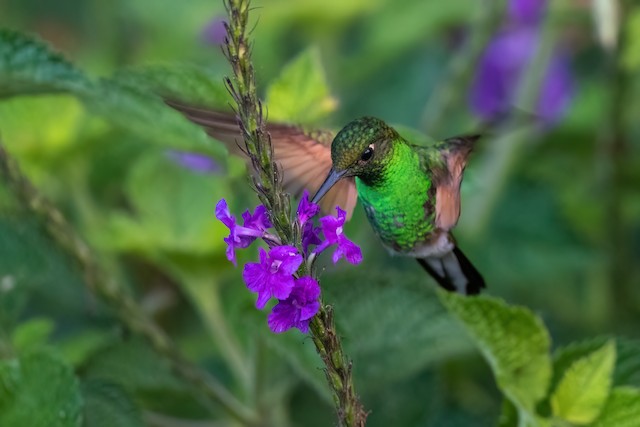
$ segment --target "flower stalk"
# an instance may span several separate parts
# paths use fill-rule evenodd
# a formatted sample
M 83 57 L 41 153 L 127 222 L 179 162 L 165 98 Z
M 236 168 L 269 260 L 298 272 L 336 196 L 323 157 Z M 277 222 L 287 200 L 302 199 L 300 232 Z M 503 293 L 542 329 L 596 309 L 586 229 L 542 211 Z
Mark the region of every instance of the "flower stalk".
M 263 117 L 263 107 L 257 96 L 254 71 L 251 59 L 251 46 L 247 33 L 250 5 L 250 0 L 224 0 L 229 16 L 227 27 L 227 38 L 223 50 L 232 68 L 233 79 L 227 78 L 225 82 L 235 102 L 236 112 L 243 139 L 243 148 L 250 161 L 253 171 L 253 185 L 260 200 L 269 213 L 269 217 L 281 244 L 296 247 L 299 253 L 306 253 L 302 240 L 302 223 L 292 218 L 289 195 L 282 190 L 282 173 L 273 160 L 273 149 L 270 136 L 265 129 Z M 314 344 L 325 366 L 324 370 L 331 390 L 341 426 L 350 427 L 365 425 L 367 415 L 355 392 L 352 375 L 352 365 L 344 352 L 336 329 L 331 306 L 325 306 L 321 299 L 318 312 L 311 320 L 309 328 Z M 308 259 L 299 265 L 298 276 L 310 276 L 316 279 L 311 261 Z

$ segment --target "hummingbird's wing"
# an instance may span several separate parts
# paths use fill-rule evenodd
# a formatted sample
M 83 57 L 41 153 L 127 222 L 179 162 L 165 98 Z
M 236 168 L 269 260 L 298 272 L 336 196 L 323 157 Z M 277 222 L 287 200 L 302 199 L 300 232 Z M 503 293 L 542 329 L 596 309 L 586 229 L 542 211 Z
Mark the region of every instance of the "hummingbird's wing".
M 328 174 L 332 165 L 330 145 L 334 135 L 328 131 L 307 131 L 297 126 L 268 122 L 266 127 L 271 137 L 275 161 L 281 166 L 283 173 L 283 187 L 295 196 L 300 196 L 306 188 L 312 196 L 317 191 Z M 225 143 L 229 151 L 237 155 L 244 156 L 239 144 L 242 139 L 239 127 L 235 115 L 229 113 L 199 108 L 171 100 L 164 100 L 167 104 L 181 112 L 191 121 L 203 127 L 208 135 Z M 355 183 L 353 178 L 345 178 L 337 183 L 320 202 L 321 210 L 327 214 L 335 212 L 335 207 L 339 206 L 347 212 L 347 218 L 351 217 L 357 198 Z
M 460 215 L 460 187 L 468 157 L 476 141 L 480 139 L 481 135 L 470 135 L 450 138 L 436 144 L 426 158 L 429 163 L 425 166 L 431 171 L 436 191 L 436 202 L 435 206 L 436 216 L 436 226 L 447 231 L 455 226 Z

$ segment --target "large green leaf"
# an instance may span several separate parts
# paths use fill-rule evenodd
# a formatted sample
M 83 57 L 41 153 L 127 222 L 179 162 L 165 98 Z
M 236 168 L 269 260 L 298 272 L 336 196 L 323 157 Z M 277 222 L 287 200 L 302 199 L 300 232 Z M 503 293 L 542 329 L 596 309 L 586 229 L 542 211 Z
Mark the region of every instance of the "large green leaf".
M 275 121 L 287 121 L 304 124 L 314 123 L 323 118 L 337 107 L 337 100 L 330 95 L 329 89 L 321 62 L 318 49 L 308 49 L 301 54 L 284 67 L 279 77 L 273 81 L 267 90 L 266 101 L 269 119 Z
M 223 76 L 211 73 L 205 69 L 194 65 L 174 64 L 155 65 L 133 68 L 129 68 L 119 72 L 114 76 L 114 80 L 141 88 L 146 88 L 165 97 L 190 103 L 193 105 L 218 109 L 228 110 L 230 105 L 231 97 L 223 82 Z
M 324 299 L 335 306 L 336 318 L 348 354 L 354 358 L 356 379 L 369 391 L 380 389 L 392 382 L 402 380 L 421 371 L 426 367 L 463 354 L 469 354 L 473 346 L 464 332 L 448 314 L 425 285 L 423 276 L 418 269 L 412 280 L 399 270 L 382 271 L 367 260 L 363 269 L 347 269 L 324 280 L 322 285 L 326 287 Z
M 81 275 L 77 270 L 70 259 L 55 246 L 35 219 L 23 215 L 19 217 L 9 216 L 5 218 L 0 217 L 0 277 L 6 277 L 13 285 L 8 290 L 7 295 L 3 295 L 0 299 L 4 303 L 5 298 L 9 300 L 15 296 L 28 293 L 28 298 L 35 298 L 48 305 L 49 310 L 48 314 L 56 314 L 62 316 L 77 314 L 86 310 L 85 293 L 77 291 L 84 288 Z M 18 301 L 13 300 L 7 309 L 12 311 L 18 307 Z
M 551 362 L 549 354 L 550 342 L 549 334 L 540 320 L 530 311 L 522 307 L 510 306 L 498 299 L 487 297 L 467 297 L 456 294 L 439 291 L 442 302 L 462 323 L 476 343 L 492 368 L 498 385 L 503 392 L 515 405 L 521 415 L 533 420 L 535 404 L 546 395 L 551 375 Z
M 593 423 L 592 427 L 637 427 L 640 423 L 640 389 L 629 387 L 621 387 L 613 389 L 598 419 Z
M 224 178 L 191 171 L 177 165 L 164 153 L 158 152 L 143 157 L 134 165 L 126 184 L 125 191 L 135 211 L 135 217 L 122 213 L 112 214 L 109 226 L 100 232 L 100 240 L 106 245 L 123 250 L 136 251 L 152 254 L 159 250 L 187 253 L 209 254 L 223 246 L 222 237 L 227 233 L 224 226 L 213 215 L 216 201 L 229 193 Z
M 85 381 L 82 385 L 82 393 L 85 401 L 84 416 L 84 427 L 143 427 L 144 424 L 139 410 L 128 393 L 121 387 L 115 384 L 98 380 Z
M 226 157 L 226 150 L 206 135 L 200 127 L 191 123 L 179 113 L 166 105 L 160 97 L 130 83 L 107 79 L 103 79 L 97 84 L 92 92 L 82 98 L 89 109 L 94 113 L 101 115 L 117 126 L 139 135 L 148 141 L 158 144 L 188 150 L 195 150 L 215 156 L 220 161 Z
M 135 78 L 131 75 L 121 80 L 111 79 L 91 80 L 74 67 L 60 55 L 41 42 L 20 33 L 2 30 L 0 36 L 0 96 L 62 91 L 70 93 L 80 98 L 92 113 L 100 115 L 112 123 L 157 144 L 191 150 L 197 150 L 217 157 L 221 162 L 227 152 L 221 144 L 217 144 L 209 138 L 201 128 L 189 122 L 179 113 L 166 106 L 160 97 L 149 90 L 150 85 L 141 85 L 141 77 Z M 194 79 L 190 93 L 197 92 L 196 87 L 202 87 L 207 77 L 193 73 L 188 77 L 179 78 L 177 72 L 166 76 L 164 88 L 174 90 L 180 87 L 187 87 L 189 78 Z M 149 73 L 149 78 L 158 85 L 162 82 L 162 70 L 157 69 Z M 216 97 L 221 98 L 220 88 L 215 88 Z M 214 93 L 213 89 L 206 92 L 208 94 Z
M 168 364 L 155 353 L 147 344 L 140 340 L 131 340 L 126 342 L 116 342 L 98 349 L 87 361 L 83 370 L 85 378 L 92 380 L 99 380 L 117 384 L 131 392 L 154 390 L 179 390 L 183 388 L 182 384 L 171 372 Z
M 600 413 L 608 397 L 611 384 L 616 355 L 615 341 L 608 341 L 605 345 L 573 363 L 566 372 L 551 397 L 551 405 L 554 416 L 558 417 L 575 424 L 583 425 L 592 422 Z
M 613 386 L 629 385 L 640 386 L 640 342 L 636 340 L 618 338 L 616 341 L 616 363 L 613 374 Z M 550 389 L 554 390 L 567 370 L 578 360 L 588 355 L 601 347 L 610 339 L 606 337 L 597 337 L 589 340 L 574 343 L 557 349 L 554 353 L 553 378 Z
M 72 65 L 61 55 L 50 50 L 48 46 L 42 42 L 33 39 L 21 33 L 10 30 L 0 29 L 0 97 L 29 93 L 38 93 L 64 91 L 83 92 L 89 88 L 91 84 L 84 74 Z
M 0 426 L 58 427 L 76 427 L 80 426 L 82 418 L 81 414 L 83 403 L 77 380 L 69 366 L 59 358 L 50 352 L 39 351 L 27 354 L 18 359 L 0 361 Z
M 12 338 L 12 346 L 19 353 L 31 350 L 35 350 L 43 346 L 48 340 L 54 328 L 54 324 L 49 318 L 34 318 L 23 322 L 13 331 Z

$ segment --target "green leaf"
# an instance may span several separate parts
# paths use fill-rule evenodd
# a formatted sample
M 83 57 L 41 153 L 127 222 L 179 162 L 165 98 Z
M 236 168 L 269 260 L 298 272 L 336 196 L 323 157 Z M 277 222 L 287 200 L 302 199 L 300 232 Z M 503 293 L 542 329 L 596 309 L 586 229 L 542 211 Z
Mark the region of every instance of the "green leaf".
M 98 380 L 92 380 L 82 383 L 82 393 L 85 401 L 84 414 L 84 427 L 144 427 L 140 411 L 133 401 L 130 395 L 121 387 L 116 384 L 106 382 Z
M 600 413 L 609 394 L 616 355 L 615 341 L 610 340 L 600 348 L 581 358 L 572 364 L 566 372 L 551 397 L 551 406 L 554 415 L 575 424 L 587 424 L 593 421 Z
M 130 86 L 147 89 L 168 98 L 182 101 L 197 106 L 214 108 L 220 110 L 228 110 L 231 97 L 223 82 L 223 77 L 209 72 L 205 69 L 194 65 L 170 64 L 172 65 L 154 65 L 127 69 L 120 71 L 114 76 L 114 80 Z
M 226 149 L 209 138 L 200 127 L 190 122 L 179 113 L 166 105 L 159 96 L 149 91 L 150 85 L 141 85 L 142 75 L 134 78 L 133 74 L 122 77 L 122 81 L 111 79 L 103 79 L 97 82 L 91 81 L 61 56 L 49 49 L 47 45 L 17 32 L 2 30 L 0 36 L 0 97 L 21 94 L 65 91 L 79 97 L 90 111 L 107 119 L 113 124 L 141 136 L 147 140 L 162 145 L 189 150 L 196 150 L 217 157 L 221 162 L 226 156 Z M 205 76 L 194 73 L 177 76 L 177 72 L 167 77 L 165 88 L 170 91 L 189 87 L 192 94 L 202 88 Z M 154 82 L 160 82 L 162 69 L 155 69 L 148 77 Z M 215 93 L 216 98 L 223 99 L 219 87 L 205 92 L 204 96 Z M 188 78 L 193 78 L 194 82 L 189 82 Z
M 18 353 L 29 350 L 33 350 L 45 344 L 48 340 L 54 328 L 54 324 L 50 319 L 44 318 L 33 318 L 19 325 L 13 333 L 12 340 L 12 344 Z
M 83 292 L 77 291 L 84 288 L 81 276 L 72 261 L 52 243 L 46 233 L 34 218 L 22 214 L 17 217 L 0 218 L 0 277 L 4 276 L 13 284 L 8 293 L 0 296 L 0 310 L 2 310 L 5 300 L 11 300 L 22 293 L 30 299 L 36 297 L 47 302 L 50 314 L 55 315 L 63 312 L 67 315 L 74 313 L 86 313 L 86 302 Z M 19 306 L 18 301 L 14 300 L 11 307 L 5 307 L 11 311 Z
M 517 409 L 512 402 L 505 398 L 502 403 L 502 407 L 500 415 L 498 421 L 498 427 L 518 427 L 518 413 Z
M 303 52 L 284 67 L 279 77 L 274 80 L 268 88 L 266 94 L 266 103 L 268 110 L 269 120 L 278 121 L 287 121 L 304 124 L 314 123 L 325 117 L 337 108 L 337 100 L 330 95 L 328 86 L 318 50 L 312 48 Z
M 39 351 L 25 355 L 19 359 L 0 361 L 0 426 L 58 427 L 78 427 L 81 423 L 83 402 L 77 380 L 69 366 L 59 358 L 50 352 Z
M 551 375 L 551 362 L 549 354 L 550 340 L 548 333 L 541 320 L 530 311 L 522 307 L 509 306 L 503 301 L 488 297 L 467 297 L 456 294 L 439 291 L 441 301 L 462 323 L 476 343 L 492 368 L 499 387 L 515 405 L 522 416 L 524 411 L 529 418 L 533 418 L 534 408 L 537 402 L 546 395 Z
M 223 247 L 222 236 L 226 235 L 225 228 L 213 215 L 216 201 L 229 193 L 227 183 L 223 178 L 191 171 L 177 165 L 163 152 L 150 154 L 142 158 L 135 164 L 127 181 L 125 191 L 136 213 L 135 218 L 123 213 L 112 215 L 109 226 L 103 231 L 100 238 L 105 245 L 123 250 L 137 251 L 152 254 L 159 250 L 198 254 L 209 254 Z
M 133 393 L 138 391 L 157 390 L 182 390 L 182 383 L 172 374 L 166 361 L 160 358 L 147 344 L 140 340 L 132 340 L 127 342 L 116 342 L 111 345 L 100 348 L 89 358 L 84 369 L 85 378 L 104 381 L 118 384 Z
M 29 176 L 37 182 L 41 179 L 42 169 L 49 171 L 53 168 L 52 163 L 60 159 L 60 154 L 64 152 L 77 140 L 81 131 L 87 130 L 88 125 L 87 114 L 81 102 L 72 95 L 64 94 L 54 94 L 50 95 L 28 96 L 11 98 L 0 103 L 0 127 L 2 131 L 3 143 L 27 171 Z M 34 163 L 42 168 L 35 173 L 29 166 Z M 37 127 L 34 123 L 34 117 L 38 117 Z
M 616 364 L 613 375 L 613 385 L 618 386 L 629 385 L 640 386 L 640 341 L 621 338 L 616 339 Z M 597 337 L 592 339 L 571 344 L 557 349 L 554 353 L 554 358 L 553 377 L 550 389 L 554 390 L 564 374 L 571 365 L 581 358 L 600 348 L 606 343 L 609 338 L 605 337 Z
M 621 387 L 613 389 L 599 417 L 592 425 L 592 427 L 638 427 L 640 418 L 640 389 L 629 387 Z
M 333 275 L 326 280 L 325 298 L 335 306 L 336 318 L 348 354 L 354 358 L 356 381 L 370 392 L 416 374 L 428 366 L 432 366 L 454 357 L 470 353 L 473 349 L 472 344 L 458 324 L 450 317 L 434 297 L 433 293 L 425 289 L 424 276 L 415 274 L 412 281 L 405 273 L 400 277 L 402 269 L 381 271 L 373 262 L 367 260 L 363 269 L 346 269 L 340 274 Z M 347 286 L 329 286 L 340 282 Z
M 46 44 L 21 33 L 5 29 L 0 29 L 0 97 L 4 97 L 27 93 L 40 93 L 64 91 L 83 92 L 91 85 L 83 73 L 70 64 L 63 56 L 50 50 Z
M 101 115 L 115 125 L 138 135 L 147 140 L 160 145 L 189 150 L 195 150 L 215 157 L 220 161 L 226 158 L 226 150 L 222 145 L 209 138 L 200 127 L 190 122 L 179 113 L 166 105 L 159 96 L 128 83 L 115 80 L 105 79 L 99 82 L 91 93 L 81 98 L 93 113 Z

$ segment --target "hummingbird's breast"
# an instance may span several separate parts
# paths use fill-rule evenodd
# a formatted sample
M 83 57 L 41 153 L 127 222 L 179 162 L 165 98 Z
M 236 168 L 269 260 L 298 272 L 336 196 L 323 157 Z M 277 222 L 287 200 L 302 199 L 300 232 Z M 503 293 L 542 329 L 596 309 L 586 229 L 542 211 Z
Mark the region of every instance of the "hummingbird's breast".
M 429 242 L 433 240 L 435 228 L 435 191 L 429 174 L 421 168 L 417 154 L 410 147 L 403 144 L 394 154 L 394 158 L 387 165 L 383 178 L 373 186 L 368 185 L 360 179 L 355 179 L 359 197 L 371 226 L 387 248 L 393 252 L 408 255 L 416 254 Z

